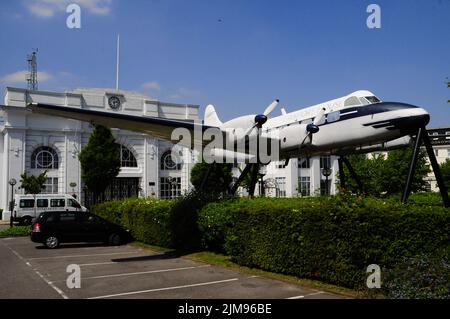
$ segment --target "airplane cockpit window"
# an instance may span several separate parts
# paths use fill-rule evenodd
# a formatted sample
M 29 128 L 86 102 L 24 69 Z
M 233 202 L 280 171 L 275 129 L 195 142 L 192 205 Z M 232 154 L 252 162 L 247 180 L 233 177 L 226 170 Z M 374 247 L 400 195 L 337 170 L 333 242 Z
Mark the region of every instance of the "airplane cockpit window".
M 354 96 L 352 96 L 348 98 L 344 101 L 344 106 L 356 106 L 361 105 L 361 104 L 360 100 L 356 97 Z
M 380 103 L 381 101 L 375 96 L 368 96 L 364 98 L 366 99 L 372 104 L 376 103 Z
M 327 115 L 327 122 L 329 123 L 338 121 L 340 118 L 340 111 L 334 111 L 336 112 L 332 112 Z
M 373 103 L 369 102 L 366 98 L 363 97 L 360 97 L 359 99 L 362 105 L 368 105 Z

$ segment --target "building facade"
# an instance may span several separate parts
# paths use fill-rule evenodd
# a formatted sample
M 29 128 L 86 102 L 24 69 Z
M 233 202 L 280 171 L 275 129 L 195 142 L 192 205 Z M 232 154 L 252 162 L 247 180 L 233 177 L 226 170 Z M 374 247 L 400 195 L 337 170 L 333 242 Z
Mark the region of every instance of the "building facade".
M 428 130 L 430 141 L 433 147 L 438 163 L 440 164 L 444 163 L 448 159 L 450 159 L 450 127 L 444 127 L 442 128 L 436 128 Z M 431 171 L 428 175 L 427 180 L 429 184 L 429 189 L 434 192 L 438 192 L 439 190 L 434 173 Z
M 46 170 L 48 178 L 43 193 L 66 193 L 75 195 L 84 203 L 89 197 L 81 177 L 81 170 L 78 154 L 87 143 L 93 127 L 89 123 L 31 113 L 26 107 L 27 103 L 36 102 L 112 112 L 121 112 L 134 115 L 158 117 L 189 121 L 198 120 L 198 105 L 164 103 L 142 94 L 132 92 L 100 89 L 77 89 L 71 92 L 61 93 L 38 91 L 29 91 L 17 88 L 6 88 L 4 104 L 13 107 L 1 108 L 0 139 L 0 208 L 8 212 L 13 190 L 16 195 L 24 192 L 20 187 L 20 175 L 25 171 L 36 176 Z M 171 157 L 172 144 L 141 133 L 113 129 L 113 133 L 121 150 L 121 171 L 107 192 L 107 196 L 114 198 L 134 196 L 172 198 L 190 190 L 190 172 L 195 155 L 188 149 L 182 149 L 182 164 L 175 164 Z M 9 184 L 10 179 L 14 179 L 18 182 L 13 188 Z
M 285 161 L 273 162 L 261 169 L 262 181 L 258 182 L 257 194 L 264 192 L 265 196 L 276 197 L 303 197 L 321 195 L 333 195 L 337 193 L 338 175 L 338 161 L 336 156 L 319 156 L 321 157 L 299 158 L 290 159 L 287 164 Z

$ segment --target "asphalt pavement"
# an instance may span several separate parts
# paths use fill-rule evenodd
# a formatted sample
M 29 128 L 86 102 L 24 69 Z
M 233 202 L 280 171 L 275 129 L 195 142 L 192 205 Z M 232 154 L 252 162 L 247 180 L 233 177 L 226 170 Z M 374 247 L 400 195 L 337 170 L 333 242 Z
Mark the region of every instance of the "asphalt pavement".
M 253 275 L 208 264 L 127 245 L 111 247 L 103 245 L 81 244 L 62 245 L 57 249 L 52 250 L 31 242 L 28 237 L 0 239 L 0 298 L 5 299 L 27 298 L 102 299 L 118 298 L 181 299 L 289 299 L 330 298 L 334 299 L 345 298 L 343 296 L 296 284 Z M 77 272 L 73 269 L 80 269 L 80 281 L 76 276 Z

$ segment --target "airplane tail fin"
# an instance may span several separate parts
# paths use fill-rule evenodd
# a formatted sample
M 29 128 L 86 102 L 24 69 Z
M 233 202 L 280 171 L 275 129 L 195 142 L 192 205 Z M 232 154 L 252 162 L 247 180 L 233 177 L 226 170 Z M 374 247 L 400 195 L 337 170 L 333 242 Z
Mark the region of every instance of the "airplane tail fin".
M 204 118 L 204 124 L 208 126 L 212 126 L 219 127 L 223 124 L 218 117 L 216 112 L 214 106 L 210 104 L 206 108 Z

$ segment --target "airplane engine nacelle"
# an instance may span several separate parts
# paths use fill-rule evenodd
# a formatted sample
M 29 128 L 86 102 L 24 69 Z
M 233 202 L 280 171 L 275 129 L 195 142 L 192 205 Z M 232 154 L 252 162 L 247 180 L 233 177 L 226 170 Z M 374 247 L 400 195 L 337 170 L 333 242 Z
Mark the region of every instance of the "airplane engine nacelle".
M 281 140 L 280 146 L 281 150 L 286 149 L 300 148 L 301 145 L 310 143 L 309 137 L 307 139 L 308 133 L 306 129 L 307 124 L 299 124 L 288 126 L 280 130 L 280 142 Z

